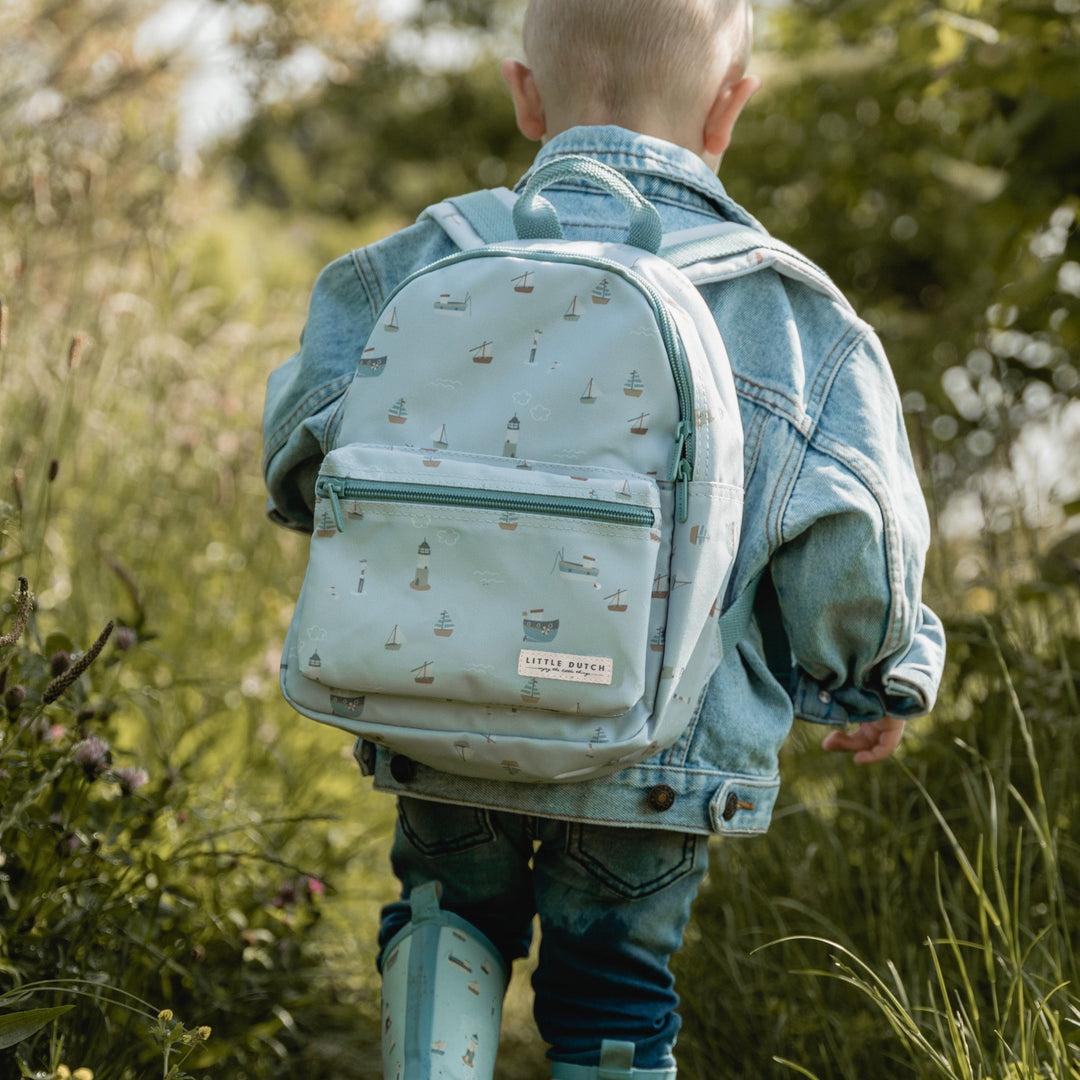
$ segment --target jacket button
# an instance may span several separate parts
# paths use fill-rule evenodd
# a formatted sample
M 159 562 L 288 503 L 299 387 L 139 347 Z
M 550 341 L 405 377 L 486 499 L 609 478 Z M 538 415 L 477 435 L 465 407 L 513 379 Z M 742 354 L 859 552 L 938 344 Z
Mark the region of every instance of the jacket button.
M 399 754 L 392 757 L 389 766 L 391 774 L 394 780 L 402 784 L 408 784 L 415 779 L 417 768 L 416 762 L 404 755 Z
M 671 808 L 675 801 L 676 795 L 672 787 L 665 784 L 657 784 L 649 789 L 646 796 L 646 800 L 649 807 L 656 812 L 664 812 Z
M 739 804 L 740 800 L 735 792 L 730 792 L 725 801 L 725 806 L 722 814 L 723 820 L 728 821 L 732 820 L 739 808 Z

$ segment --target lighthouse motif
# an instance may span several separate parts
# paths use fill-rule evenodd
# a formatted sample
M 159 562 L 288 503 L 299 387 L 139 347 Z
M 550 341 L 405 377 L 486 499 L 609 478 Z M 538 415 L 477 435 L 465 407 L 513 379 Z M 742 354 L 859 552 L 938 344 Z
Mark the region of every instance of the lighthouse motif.
M 418 547 L 418 558 L 415 576 L 410 584 L 411 588 L 417 591 L 426 591 L 430 589 L 428 580 L 429 560 L 431 549 L 425 538 Z
M 516 457 L 520 425 L 520 422 L 516 413 L 507 424 L 507 432 L 506 439 L 504 443 L 503 454 L 504 457 Z

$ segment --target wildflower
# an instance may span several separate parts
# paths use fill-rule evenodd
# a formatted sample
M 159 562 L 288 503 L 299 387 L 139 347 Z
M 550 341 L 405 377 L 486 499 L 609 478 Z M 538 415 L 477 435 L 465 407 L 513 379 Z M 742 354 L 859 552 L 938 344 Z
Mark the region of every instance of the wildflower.
M 90 735 L 74 746 L 72 759 L 74 764 L 82 769 L 88 779 L 92 780 L 106 771 L 111 761 L 111 754 L 108 744 L 96 735 Z
M 136 630 L 130 627 L 122 626 L 117 629 L 114 641 L 116 649 L 122 651 L 126 651 L 136 644 L 138 636 Z
M 49 662 L 50 670 L 50 674 L 54 677 L 61 675 L 71 666 L 71 657 L 69 653 L 63 650 L 59 650 L 52 655 Z
M 157 1019 L 164 1022 L 168 1022 L 172 1020 L 174 1015 L 171 1009 L 166 1008 L 161 1010 L 158 1014 Z
M 205 1042 L 209 1039 L 212 1033 L 212 1028 L 207 1025 L 201 1025 L 196 1031 L 199 1041 Z
M 326 888 L 324 883 L 320 879 L 313 877 L 307 876 L 305 884 L 309 897 L 325 894 Z
M 94 1074 L 92 1070 L 86 1067 L 81 1067 L 72 1072 L 72 1080 L 94 1080 Z
M 19 591 L 15 603 L 14 624 L 9 632 L 0 636 L 0 648 L 5 648 L 15 644 L 22 636 L 25 630 L 34 605 L 33 595 L 30 591 L 27 578 L 19 576 Z
M 22 686 L 17 684 L 8 688 L 4 695 L 4 702 L 7 709 L 10 713 L 15 713 L 22 704 L 26 696 L 26 689 Z
M 115 624 L 111 619 L 102 632 L 86 652 L 73 662 L 67 670 L 55 678 L 46 688 L 43 694 L 43 703 L 49 704 L 61 696 L 91 664 L 97 658 L 112 632 Z
M 120 784 L 121 790 L 124 795 L 130 795 L 146 784 L 149 778 L 147 772 L 141 768 L 124 767 L 113 770 L 112 777 Z

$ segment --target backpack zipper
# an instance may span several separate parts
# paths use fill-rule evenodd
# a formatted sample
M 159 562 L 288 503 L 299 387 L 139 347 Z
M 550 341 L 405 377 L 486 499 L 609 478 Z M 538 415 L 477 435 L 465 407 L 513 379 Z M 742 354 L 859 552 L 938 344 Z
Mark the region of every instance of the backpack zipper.
M 669 361 L 677 396 L 680 420 L 676 428 L 669 478 L 675 485 L 675 513 L 677 522 L 686 523 L 688 511 L 688 482 L 693 479 L 695 452 L 694 402 L 692 378 L 679 335 L 662 298 L 649 282 L 623 264 L 596 257 L 587 258 L 543 249 L 524 249 L 501 246 L 497 248 L 467 249 L 438 260 L 413 273 L 397 286 L 383 304 L 384 311 L 398 293 L 415 278 L 446 265 L 472 258 L 509 256 L 540 261 L 564 262 L 593 267 L 622 277 L 644 294 L 653 309 Z
M 330 499 L 337 530 L 344 532 L 344 520 L 340 505 L 340 499 L 444 506 L 505 512 L 525 513 L 597 521 L 609 524 L 649 527 L 655 523 L 653 510 L 649 507 L 636 505 L 628 506 L 607 501 L 567 496 L 538 496 L 476 488 L 319 477 L 316 486 L 316 496 Z

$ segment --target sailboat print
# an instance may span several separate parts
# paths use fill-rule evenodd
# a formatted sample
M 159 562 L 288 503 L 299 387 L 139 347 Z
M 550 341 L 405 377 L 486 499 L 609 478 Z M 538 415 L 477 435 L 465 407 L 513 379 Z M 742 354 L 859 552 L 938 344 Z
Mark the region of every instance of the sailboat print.
M 526 681 L 521 689 L 520 694 L 522 701 L 529 704 L 534 704 L 540 701 L 538 680 L 534 677 Z
M 399 398 L 390 408 L 388 412 L 388 419 L 390 423 L 403 424 L 407 421 L 407 410 L 404 398 Z
M 638 397 L 642 394 L 644 383 L 636 370 L 631 370 L 628 378 L 623 387 L 623 391 L 627 396 Z
M 625 612 L 628 606 L 622 599 L 627 590 L 617 589 L 615 593 L 609 595 L 603 598 L 611 602 L 607 606 L 608 610 L 614 612 Z
M 484 341 L 481 345 L 470 349 L 473 362 L 479 364 L 490 364 L 493 358 L 487 348 L 492 344 L 490 341 Z
M 453 299 L 450 293 L 445 293 L 440 295 L 439 300 L 435 301 L 433 305 L 435 310 L 448 312 L 457 314 L 471 309 L 471 295 L 467 292 L 464 297 L 459 299 Z
M 594 557 L 583 555 L 581 562 L 575 562 L 564 558 L 564 553 L 561 549 L 556 558 L 556 564 L 560 573 L 572 576 L 596 577 L 599 571 Z
M 446 425 L 442 424 L 438 430 L 432 433 L 433 437 L 433 447 L 439 449 L 445 449 L 449 446 L 446 436 Z
M 518 515 L 512 512 L 508 511 L 500 515 L 498 522 L 499 528 L 508 531 L 512 531 L 517 528 L 519 521 Z
M 632 498 L 632 492 L 628 480 L 624 480 L 621 486 L 616 489 L 616 496 L 627 499 Z
M 397 320 L 397 311 L 395 306 L 392 310 L 389 320 L 383 326 L 384 331 L 389 332 L 396 332 L 400 329 Z
M 642 435 L 646 434 L 648 429 L 644 422 L 650 414 L 641 413 L 638 417 L 626 421 L 633 425 L 629 432 L 634 435 Z
M 594 391 L 594 379 L 590 378 L 587 385 L 583 391 L 579 399 L 580 403 L 585 404 L 593 404 L 597 401 Z
M 395 624 L 390 635 L 384 645 L 384 649 L 392 651 L 399 651 L 405 641 L 404 635 L 400 632 L 399 625 Z
M 523 622 L 524 640 L 541 643 L 545 643 L 555 640 L 559 627 L 559 619 L 542 619 L 535 617 L 543 614 L 544 609 L 533 609 L 523 613 Z
M 665 630 L 663 626 L 659 626 L 649 638 L 649 648 L 653 651 L 659 652 L 663 651 L 665 640 Z
M 434 627 L 434 632 L 436 636 L 445 637 L 451 636 L 454 630 L 455 625 L 448 612 L 444 610 L 436 621 Z
M 337 531 L 336 523 L 332 513 L 329 509 L 323 509 L 320 514 L 316 522 L 315 535 L 319 537 L 327 538 L 335 535 Z
M 563 317 L 565 321 L 575 322 L 579 320 L 581 316 L 578 310 L 578 299 L 576 295 L 572 299 L 571 303 Z
M 365 349 L 357 368 L 357 377 L 376 377 L 382 375 L 385 369 L 387 359 L 386 355 L 379 356 L 369 355 L 374 353 L 374 346 Z
M 668 597 L 669 591 L 668 585 L 669 579 L 668 575 L 658 573 L 654 579 L 651 595 L 652 599 L 664 599 Z
M 529 282 L 529 278 L 533 275 L 528 270 L 521 275 L 512 279 L 515 292 L 527 294 L 533 292 L 534 286 Z
M 428 673 L 433 666 L 434 661 L 426 661 L 418 667 L 411 669 L 411 673 L 416 676 L 414 681 L 419 684 L 431 684 L 434 680 L 434 676 Z
M 611 292 L 608 279 L 605 276 L 592 291 L 591 298 L 593 303 L 599 305 L 605 305 L 610 302 Z

